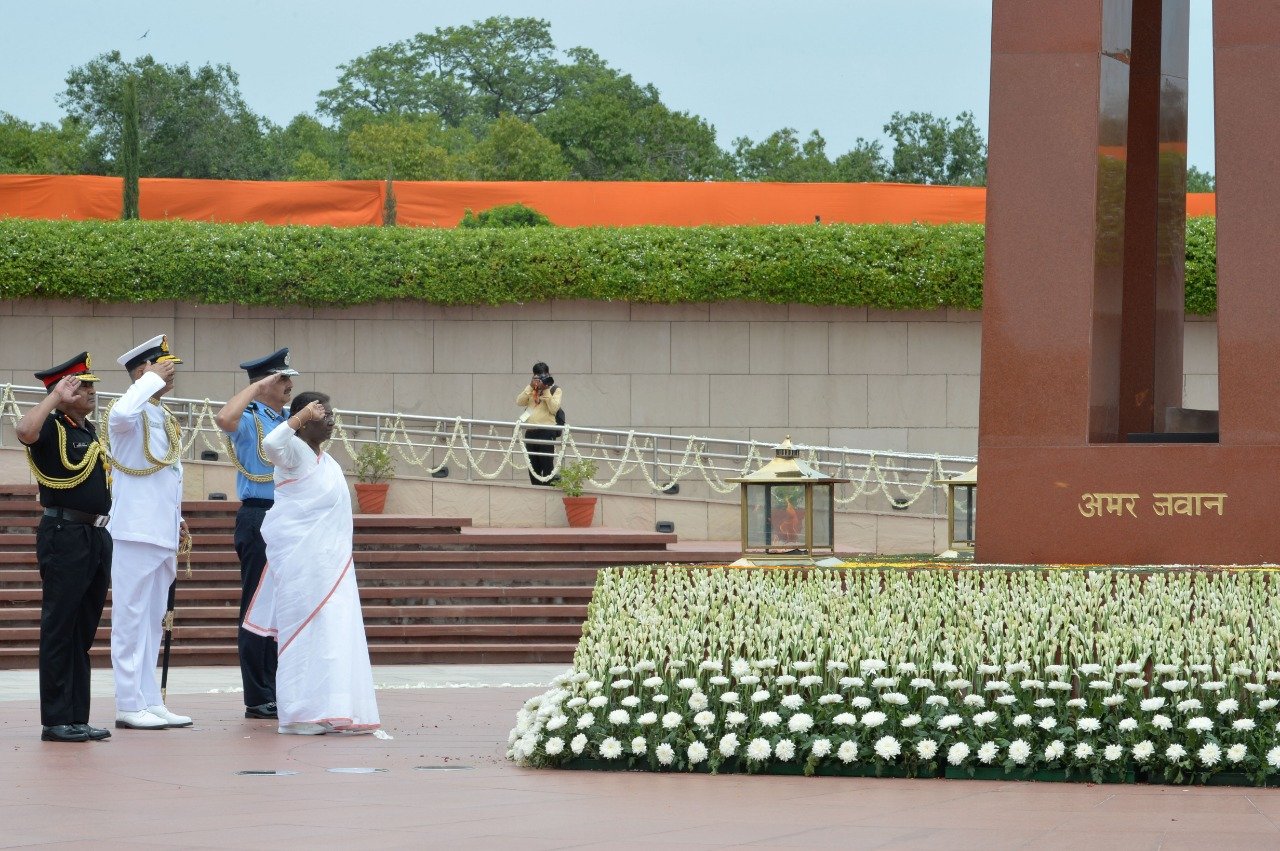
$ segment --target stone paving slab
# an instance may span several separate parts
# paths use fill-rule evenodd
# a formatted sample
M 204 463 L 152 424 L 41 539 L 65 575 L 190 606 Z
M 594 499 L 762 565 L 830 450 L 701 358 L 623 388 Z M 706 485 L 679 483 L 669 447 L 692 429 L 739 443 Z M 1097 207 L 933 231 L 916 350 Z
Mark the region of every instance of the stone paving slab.
M 39 742 L 35 698 L 18 695 L 0 703 L 0 847 L 81 848 L 229 848 L 233 847 L 525 849 L 896 848 L 1263 849 L 1280 848 L 1280 790 L 929 780 L 671 775 L 530 770 L 505 761 L 506 736 L 519 705 L 540 688 L 499 686 L 501 682 L 533 682 L 560 666 L 503 666 L 427 671 L 428 666 L 406 666 L 399 673 L 405 684 L 470 677 L 492 687 L 384 688 L 378 696 L 385 728 L 395 738 L 279 736 L 270 722 L 243 720 L 238 694 L 207 691 L 171 697 L 173 707 L 196 717 L 193 729 L 118 732 L 104 743 L 58 744 Z M 234 670 L 195 676 L 191 670 L 175 672 L 175 683 L 234 681 Z M 239 776 L 242 770 L 292 770 L 293 776 Z M 101 724 L 109 717 L 110 700 L 97 698 L 94 718 Z M 333 768 L 385 768 L 370 774 L 330 773 Z M 424 766 L 447 766 L 456 770 L 418 770 Z M 16 672 L 0 672 L 1 684 Z

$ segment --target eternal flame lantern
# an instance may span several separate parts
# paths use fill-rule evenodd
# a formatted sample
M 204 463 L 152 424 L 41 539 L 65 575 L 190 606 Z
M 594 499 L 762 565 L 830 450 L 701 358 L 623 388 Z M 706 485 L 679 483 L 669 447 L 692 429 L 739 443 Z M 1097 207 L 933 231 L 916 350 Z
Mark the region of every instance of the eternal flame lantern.
M 735 564 L 813 564 L 829 565 L 841 563 L 834 556 L 835 485 L 850 481 L 825 475 L 797 457 L 799 453 L 792 445 L 789 435 L 775 451 L 775 458 L 757 471 L 743 477 L 727 480 L 741 485 L 741 536 L 743 557 Z
M 935 480 L 935 484 L 943 485 L 947 490 L 947 506 L 948 550 L 940 555 L 944 557 L 955 558 L 963 551 L 972 552 L 975 540 L 976 510 L 977 466 L 975 466 L 966 472 L 951 478 Z

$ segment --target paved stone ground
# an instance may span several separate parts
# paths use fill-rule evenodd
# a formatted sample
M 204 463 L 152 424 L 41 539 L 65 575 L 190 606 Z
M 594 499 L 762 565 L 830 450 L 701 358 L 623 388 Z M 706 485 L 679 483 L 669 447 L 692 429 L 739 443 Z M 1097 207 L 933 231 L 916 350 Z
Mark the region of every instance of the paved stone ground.
M 376 668 L 377 682 L 395 686 L 378 692 L 384 725 L 393 738 L 278 736 L 272 723 L 243 720 L 235 670 L 179 669 L 174 674 L 169 704 L 198 719 L 194 728 L 156 732 L 120 731 L 104 743 L 56 744 L 39 742 L 33 672 L 0 672 L 0 847 L 85 848 L 391 848 L 508 849 L 901 848 L 1273 849 L 1280 846 L 1280 790 L 928 780 L 670 775 L 529 770 L 511 765 L 502 755 L 515 710 L 538 687 L 500 687 L 502 683 L 543 683 L 561 666 L 425 667 Z M 102 726 L 112 716 L 109 696 L 96 697 L 94 719 Z M 291 776 L 241 776 L 243 770 L 296 770 Z M 376 774 L 332 773 L 337 768 L 377 768 Z M 95 689 L 109 693 L 109 677 L 99 678 Z

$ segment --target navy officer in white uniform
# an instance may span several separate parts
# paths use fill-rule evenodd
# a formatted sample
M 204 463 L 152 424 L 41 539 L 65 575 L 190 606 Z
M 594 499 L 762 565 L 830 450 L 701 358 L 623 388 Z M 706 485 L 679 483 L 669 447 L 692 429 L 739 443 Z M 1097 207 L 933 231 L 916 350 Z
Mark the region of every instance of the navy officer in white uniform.
M 266 562 L 266 547 L 260 531 L 264 520 L 274 503 L 274 467 L 267 459 L 262 446 L 262 440 L 288 417 L 293 387 L 292 377 L 300 374 L 289 364 L 289 351 L 287 347 L 266 356 L 241 363 L 250 383 L 224 405 L 214 418 L 218 426 L 227 435 L 237 472 L 237 493 L 242 505 L 237 512 L 234 541 L 241 566 L 242 590 L 239 617 L 241 623 L 258 587 Z M 238 632 L 238 649 L 244 691 L 245 717 L 252 719 L 277 719 L 276 694 L 277 646 L 275 638 L 265 637 L 241 628 Z

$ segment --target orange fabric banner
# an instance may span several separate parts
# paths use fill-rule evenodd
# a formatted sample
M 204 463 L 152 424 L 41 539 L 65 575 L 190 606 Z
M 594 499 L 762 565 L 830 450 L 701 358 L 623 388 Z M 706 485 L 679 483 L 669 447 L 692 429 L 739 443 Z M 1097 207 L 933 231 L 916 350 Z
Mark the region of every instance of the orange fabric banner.
M 476 212 L 500 205 L 521 203 L 539 210 L 559 226 L 722 225 L 813 223 L 819 217 L 823 223 L 909 223 L 984 222 L 986 188 L 892 184 L 672 183 L 612 182 L 396 182 L 397 220 L 399 225 L 454 228 L 468 208 Z M 145 178 L 140 181 L 140 216 L 150 220 L 173 219 L 343 226 L 376 225 L 381 223 L 384 183 L 377 181 L 267 182 Z M 80 176 L 0 175 L 0 216 L 53 219 L 118 219 L 123 185 L 120 178 Z M 1215 194 L 1188 194 L 1188 216 L 1216 214 Z

